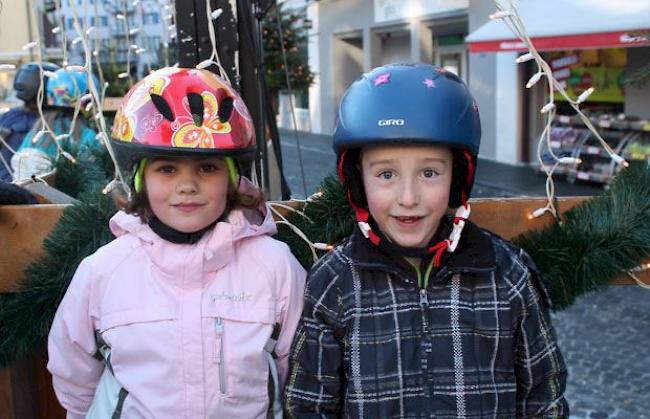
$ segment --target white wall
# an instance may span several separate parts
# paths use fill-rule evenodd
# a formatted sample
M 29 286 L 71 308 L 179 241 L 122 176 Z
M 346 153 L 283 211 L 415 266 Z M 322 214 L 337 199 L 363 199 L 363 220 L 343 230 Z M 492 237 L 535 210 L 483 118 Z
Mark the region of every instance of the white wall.
M 467 15 L 467 5 L 472 2 L 465 0 L 322 0 L 308 7 L 308 14 L 315 24 L 311 35 L 317 34 L 317 44 L 309 48 L 311 69 L 318 73 L 316 84 L 310 89 L 310 101 L 313 129 L 316 133 L 331 134 L 340 95 L 340 82 L 348 85 L 362 73 L 368 71 L 377 66 L 396 61 L 415 61 L 432 62 L 431 29 L 426 26 L 443 18 L 463 17 Z M 346 43 L 341 40 L 360 36 L 362 41 L 362 67 L 358 70 L 353 66 L 344 67 L 346 62 L 350 64 L 350 43 Z M 381 35 L 391 32 L 391 37 L 382 39 Z M 340 49 L 349 50 L 341 56 Z M 358 62 L 355 54 L 354 64 Z M 311 17 L 312 13 L 318 17 Z
M 523 87 L 518 79 L 517 65 L 515 61 L 518 54 L 514 52 L 504 52 L 496 54 L 496 127 L 495 138 L 496 148 L 495 157 L 497 161 L 512 164 L 520 163 L 520 153 L 521 143 L 519 135 L 522 118 L 519 90 Z

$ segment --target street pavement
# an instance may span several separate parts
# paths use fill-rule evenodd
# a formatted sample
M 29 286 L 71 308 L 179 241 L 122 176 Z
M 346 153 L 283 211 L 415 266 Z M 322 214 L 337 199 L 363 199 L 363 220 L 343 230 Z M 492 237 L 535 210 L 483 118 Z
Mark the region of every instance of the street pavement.
M 566 396 L 571 406 L 571 418 L 586 419 L 618 418 L 623 419 L 650 419 L 650 358 L 645 354 L 650 345 L 650 290 L 630 286 L 611 286 L 604 291 L 583 296 L 572 306 L 564 311 L 552 314 L 560 345 L 569 369 L 569 377 Z M 323 177 L 335 171 L 336 158 L 331 146 L 331 137 L 300 132 L 297 139 L 293 131 L 281 130 L 281 137 L 285 174 L 294 198 L 304 198 L 298 148 L 299 143 L 308 196 L 316 191 Z M 476 182 L 472 193 L 473 197 L 545 196 L 545 176 L 528 167 L 505 165 L 481 158 L 478 165 Z M 602 187 L 578 181 L 573 185 L 557 177 L 555 184 L 557 196 L 583 196 L 596 195 L 602 192 Z

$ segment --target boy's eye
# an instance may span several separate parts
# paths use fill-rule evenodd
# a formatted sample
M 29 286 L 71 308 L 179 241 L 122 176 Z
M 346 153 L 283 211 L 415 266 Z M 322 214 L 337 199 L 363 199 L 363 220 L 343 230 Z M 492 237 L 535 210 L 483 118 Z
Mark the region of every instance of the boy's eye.
M 437 172 L 432 169 L 425 169 L 423 172 L 424 177 L 429 178 L 433 177 L 438 174 Z
M 379 174 L 379 177 L 383 179 L 389 180 L 393 177 L 393 173 L 389 171 L 384 171 Z

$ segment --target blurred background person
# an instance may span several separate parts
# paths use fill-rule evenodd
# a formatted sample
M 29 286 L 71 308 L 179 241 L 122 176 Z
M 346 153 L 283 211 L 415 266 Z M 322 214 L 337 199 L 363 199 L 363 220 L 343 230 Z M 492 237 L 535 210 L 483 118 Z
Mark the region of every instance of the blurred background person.
M 51 170 L 62 142 L 74 142 L 81 146 L 87 145 L 95 142 L 96 132 L 78 110 L 78 102 L 88 91 L 87 74 L 80 72 L 73 72 L 62 68 L 55 71 L 54 76 L 47 81 L 45 93 L 45 101 L 43 105 L 44 115 L 43 120 L 37 120 L 25 136 L 16 152 L 12 158 L 11 165 L 14 172 L 14 180 L 29 178 L 34 175 L 47 173 Z M 68 134 L 68 136 L 59 140 L 60 144 L 57 144 L 56 136 Z M 52 132 L 43 132 L 46 127 L 50 128 Z M 96 78 L 94 82 L 98 85 Z
M 15 150 L 20 146 L 26 135 L 32 128 L 39 118 L 37 106 L 37 97 L 41 82 L 40 67 L 45 71 L 55 72 L 60 68 L 55 64 L 47 62 L 37 63 L 33 62 L 22 65 L 14 77 L 13 89 L 16 97 L 24 102 L 24 106 L 16 106 L 0 116 L 0 181 L 12 181 L 12 176 L 9 163 Z M 44 82 L 47 83 L 47 78 L 44 74 Z

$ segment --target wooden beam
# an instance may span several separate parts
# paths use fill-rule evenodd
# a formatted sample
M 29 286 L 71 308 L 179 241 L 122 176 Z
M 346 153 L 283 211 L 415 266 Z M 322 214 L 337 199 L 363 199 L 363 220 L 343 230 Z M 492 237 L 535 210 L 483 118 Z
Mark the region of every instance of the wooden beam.
M 0 237 L 8 244 L 0 254 L 0 293 L 13 291 L 21 277 L 25 267 L 41 255 L 43 239 L 49 234 L 67 205 L 32 205 L 30 206 L 0 206 Z M 545 198 L 491 198 L 487 199 L 474 199 L 470 201 L 472 208 L 471 220 L 505 238 L 510 239 L 528 230 L 541 228 L 553 222 L 553 218 L 549 215 L 534 219 L 528 219 L 528 215 L 534 210 L 545 205 Z M 558 198 L 560 212 L 567 211 L 587 199 L 587 197 Z M 637 284 L 632 278 L 623 274 L 613 284 Z M 650 271 L 647 270 L 636 275 L 643 283 L 650 284 Z M 298 208 L 300 203 L 295 201 L 282 203 Z M 278 208 L 279 212 L 284 212 L 283 208 Z
M 44 239 L 51 231 L 56 224 L 67 205 L 49 204 L 42 205 L 16 205 L 0 206 L 0 236 L 4 247 L 0 253 L 0 293 L 12 292 L 15 288 L 17 282 L 22 278 L 24 268 L 30 263 L 36 260 L 42 253 L 42 243 Z

